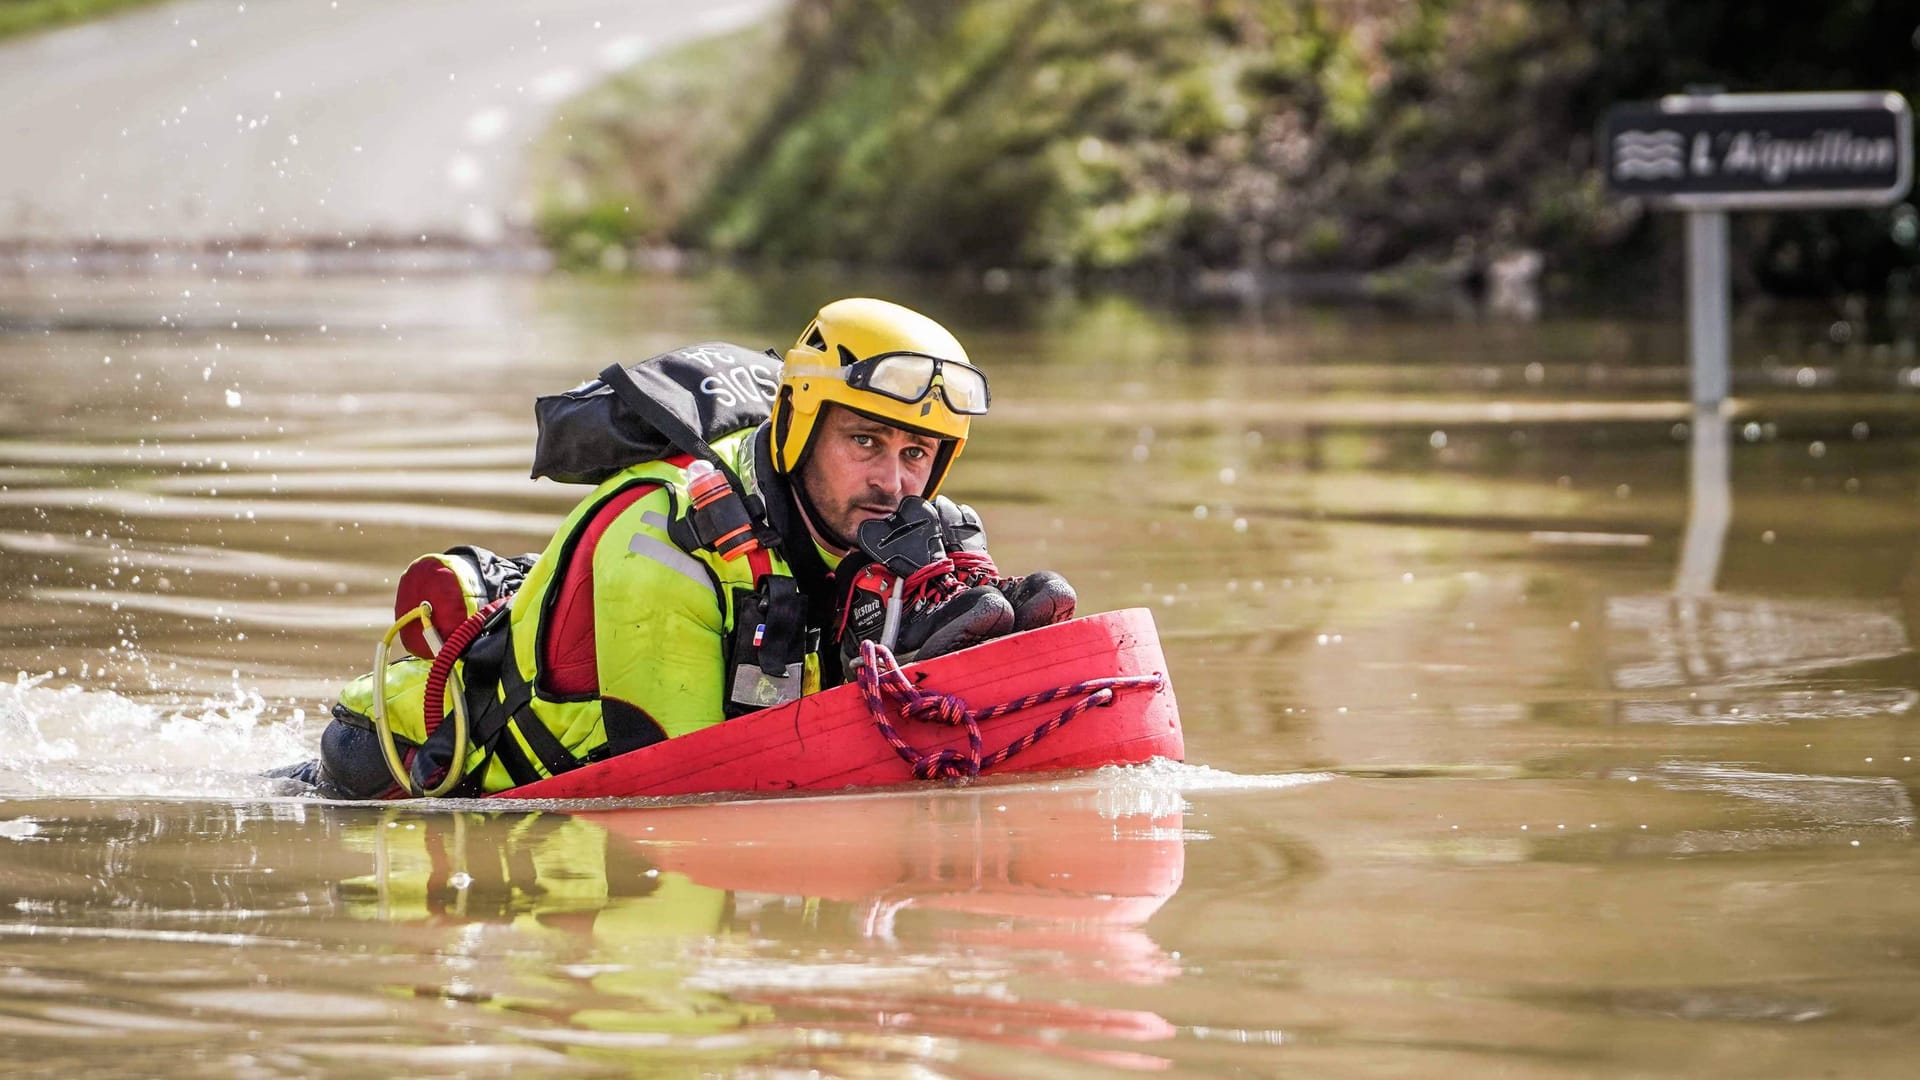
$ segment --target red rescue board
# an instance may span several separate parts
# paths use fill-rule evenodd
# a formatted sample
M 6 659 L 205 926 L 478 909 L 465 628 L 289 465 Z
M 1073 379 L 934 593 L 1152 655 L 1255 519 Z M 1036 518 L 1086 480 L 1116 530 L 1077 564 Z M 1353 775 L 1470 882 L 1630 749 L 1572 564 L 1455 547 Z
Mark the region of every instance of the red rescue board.
M 620 798 L 730 792 L 821 791 L 915 783 L 912 769 L 880 735 L 858 686 L 848 684 L 492 796 L 519 799 Z M 917 687 L 962 696 L 974 710 L 1087 679 L 1168 673 L 1150 611 L 1136 608 L 1090 616 L 1004 638 L 903 668 Z M 1121 690 L 1109 705 L 1088 710 L 997 767 L 986 770 L 987 775 L 1079 769 L 1184 757 L 1183 738 L 1170 679 L 1156 689 Z M 984 754 L 992 754 L 1061 713 L 1074 699 L 1062 698 L 981 723 Z M 967 750 L 964 728 L 902 720 L 890 705 L 889 714 L 901 736 L 919 750 Z

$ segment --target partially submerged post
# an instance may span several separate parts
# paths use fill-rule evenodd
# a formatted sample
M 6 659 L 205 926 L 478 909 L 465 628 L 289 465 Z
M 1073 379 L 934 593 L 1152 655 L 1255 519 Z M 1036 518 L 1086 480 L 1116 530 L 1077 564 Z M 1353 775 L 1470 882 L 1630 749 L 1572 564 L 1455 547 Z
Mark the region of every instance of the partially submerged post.
M 1803 93 L 1730 95 L 1706 88 L 1691 88 L 1687 94 L 1616 106 L 1607 113 L 1602 139 L 1605 178 L 1611 192 L 1687 213 L 1689 360 L 1693 416 L 1688 519 L 1674 591 L 1686 597 L 1713 592 L 1731 513 L 1729 427 L 1723 406 L 1730 391 L 1730 297 L 1727 212 L 1742 209 L 1817 209 L 1894 204 L 1907 196 L 1912 176 L 1912 124 L 1907 101 L 1894 92 Z
M 1730 391 L 1730 287 L 1727 213 L 1719 210 L 1697 210 L 1686 213 L 1688 278 L 1687 282 L 1689 363 L 1693 404 L 1700 409 L 1717 409 Z

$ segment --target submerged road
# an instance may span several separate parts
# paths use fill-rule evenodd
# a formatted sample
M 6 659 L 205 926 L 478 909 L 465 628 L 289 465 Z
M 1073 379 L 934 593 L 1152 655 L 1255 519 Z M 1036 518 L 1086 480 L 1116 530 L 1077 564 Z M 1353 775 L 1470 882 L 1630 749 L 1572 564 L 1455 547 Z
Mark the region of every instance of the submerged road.
M 523 188 L 525 150 L 561 101 L 656 51 L 752 23 L 775 9 L 773 0 L 259 0 L 188 0 L 0 45 L 0 244 L 154 246 L 231 243 L 279 246 L 381 238 L 490 244 L 513 241 L 532 213 Z

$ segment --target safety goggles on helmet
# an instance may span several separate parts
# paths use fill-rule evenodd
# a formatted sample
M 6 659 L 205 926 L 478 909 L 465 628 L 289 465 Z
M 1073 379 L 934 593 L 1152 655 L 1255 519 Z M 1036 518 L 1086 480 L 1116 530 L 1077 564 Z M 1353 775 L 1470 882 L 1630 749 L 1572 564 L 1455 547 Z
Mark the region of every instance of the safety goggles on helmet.
M 860 361 L 843 370 L 848 387 L 874 392 L 910 404 L 923 400 L 936 388 L 952 412 L 969 415 L 983 415 L 988 411 L 989 389 L 985 373 L 967 363 L 906 351 L 884 354 Z
M 874 393 L 907 404 L 918 403 L 936 391 L 953 413 L 971 416 L 987 414 L 990 398 L 986 375 L 968 363 L 911 352 L 902 351 L 882 354 L 841 367 L 789 365 L 787 374 L 843 381 L 849 388 Z

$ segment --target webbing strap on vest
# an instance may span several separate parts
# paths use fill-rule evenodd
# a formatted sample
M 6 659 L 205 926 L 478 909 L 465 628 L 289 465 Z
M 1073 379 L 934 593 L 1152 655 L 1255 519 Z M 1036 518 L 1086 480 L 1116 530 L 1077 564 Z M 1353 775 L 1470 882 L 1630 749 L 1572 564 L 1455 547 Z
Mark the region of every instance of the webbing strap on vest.
M 530 783 L 542 778 L 513 739 L 507 736 L 508 723 L 525 704 L 498 693 L 504 671 L 513 668 L 510 626 L 503 621 L 471 643 L 462 659 L 464 688 L 467 696 L 471 746 L 485 750 L 481 760 L 468 770 L 470 780 L 483 777 L 491 760 L 497 757 L 516 784 Z M 428 742 L 438 739 L 451 725 L 443 725 Z
M 543 778 L 519 744 L 506 730 L 509 726 L 530 749 L 547 776 L 554 776 L 582 767 L 586 762 L 569 751 L 531 707 L 535 688 L 521 675 L 514 657 L 511 628 L 502 633 L 498 667 L 498 695 L 490 693 L 483 721 L 484 729 L 474 736 L 478 744 L 488 746 L 518 786 Z M 658 734 L 632 722 L 618 711 L 601 710 L 606 739 L 604 756 L 616 755 L 657 742 Z
M 806 626 L 805 602 L 793 578 L 771 576 L 763 579 L 767 604 L 764 639 L 759 648 L 758 662 L 762 671 L 769 676 L 780 677 L 787 674 L 789 662 L 805 661 L 804 635 Z
M 508 730 L 517 731 L 551 776 L 580 767 L 582 763 L 571 755 L 531 709 L 532 688 L 521 678 L 513 654 L 511 625 L 501 622 L 495 631 L 483 634 L 468 649 L 462 661 L 470 717 L 471 745 L 486 751 L 480 761 L 468 771 L 471 777 L 483 776 L 491 759 L 497 758 L 517 786 L 544 778 Z M 429 740 L 430 745 L 451 725 L 443 725 Z
M 780 548 L 780 538 L 768 522 L 765 503 L 757 493 L 747 490 L 737 475 L 685 417 L 699 415 L 690 389 L 644 365 L 636 371 L 617 363 L 607 367 L 599 376 L 614 392 L 622 403 L 666 437 L 677 448 L 712 465 L 724 478 L 747 512 L 754 536 L 764 548 Z
M 515 786 L 521 786 L 544 779 L 514 740 L 502 736 L 495 745 L 489 748 L 489 754 L 497 758 L 508 773 Z M 476 773 L 484 773 L 485 763 L 484 759 Z M 504 734 L 504 724 L 500 730 Z
M 504 636 L 509 640 L 500 670 L 501 704 L 514 730 L 533 752 L 549 775 L 557 775 L 580 767 L 583 763 L 566 749 L 531 707 L 533 688 L 522 676 L 514 659 L 510 628 Z M 512 764 L 503 756 L 502 762 L 512 773 Z M 512 745 L 512 739 L 502 739 L 502 747 Z

